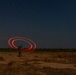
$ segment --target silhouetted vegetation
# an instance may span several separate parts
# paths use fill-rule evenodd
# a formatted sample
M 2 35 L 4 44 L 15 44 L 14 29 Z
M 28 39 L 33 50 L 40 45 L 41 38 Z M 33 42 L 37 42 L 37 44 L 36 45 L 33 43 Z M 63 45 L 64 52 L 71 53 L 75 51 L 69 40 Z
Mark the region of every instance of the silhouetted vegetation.
M 52 48 L 54 49 L 49 49 L 43 48 L 45 49 L 40 48 L 38 49 L 37 49 L 33 52 L 76 52 L 76 49 L 72 49 L 74 48 L 70 49 L 69 48 L 63 49 L 62 48 L 56 49 Z M 17 50 L 10 48 L 0 48 L 0 52 L 17 52 Z
M 60 48 L 56 49 L 52 48 L 54 49 L 36 49 L 35 52 L 44 52 L 42 51 L 47 52 L 76 52 L 76 49 L 72 49 L 74 48 L 70 49 L 68 48 L 64 49 Z
M 12 48 L 0 48 L 0 52 L 16 52 L 18 51 Z

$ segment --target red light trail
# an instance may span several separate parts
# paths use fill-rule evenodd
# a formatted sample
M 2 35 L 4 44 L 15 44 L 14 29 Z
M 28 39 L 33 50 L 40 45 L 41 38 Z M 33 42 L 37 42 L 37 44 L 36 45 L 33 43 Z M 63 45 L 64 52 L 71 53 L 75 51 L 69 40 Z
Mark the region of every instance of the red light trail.
M 22 48 L 22 51 L 25 52 L 32 51 L 36 49 L 36 45 L 35 42 L 30 39 L 22 37 L 13 37 L 9 39 L 8 42 L 9 46 L 14 49 L 17 50 L 17 48 L 19 47 L 15 46 L 15 41 L 16 41 L 20 40 L 26 42 L 30 45 L 30 47 L 26 49 Z

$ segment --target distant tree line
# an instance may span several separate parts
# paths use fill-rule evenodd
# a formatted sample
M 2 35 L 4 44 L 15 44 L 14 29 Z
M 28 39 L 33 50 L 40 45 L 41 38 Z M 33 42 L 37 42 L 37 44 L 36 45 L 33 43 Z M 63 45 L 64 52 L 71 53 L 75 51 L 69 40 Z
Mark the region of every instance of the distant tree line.
M 60 48 L 51 48 L 53 49 L 47 48 L 49 49 L 45 48 L 43 49 L 39 48 L 41 49 L 36 49 L 35 52 L 44 52 L 42 51 L 47 52 L 76 52 L 76 49 L 70 48 L 72 49 L 68 48 L 64 49 Z
M 60 48 L 56 49 L 56 48 L 49 49 L 51 48 L 43 48 L 45 49 L 41 48 L 37 48 L 34 52 L 76 52 L 76 49 L 70 48 L 72 49 L 68 48 L 64 49 Z M 0 48 L 0 52 L 17 52 L 17 50 L 15 50 L 12 48 Z

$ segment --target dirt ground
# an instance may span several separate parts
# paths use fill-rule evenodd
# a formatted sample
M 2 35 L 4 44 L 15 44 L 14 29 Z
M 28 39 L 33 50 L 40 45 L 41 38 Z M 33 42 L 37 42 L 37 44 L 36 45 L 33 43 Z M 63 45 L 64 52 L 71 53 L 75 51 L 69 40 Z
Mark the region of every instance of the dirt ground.
M 18 55 L 17 52 L 0 52 L 0 75 L 76 75 L 76 53 L 74 52 L 34 52 L 22 53 L 22 56 L 20 57 L 16 56 Z

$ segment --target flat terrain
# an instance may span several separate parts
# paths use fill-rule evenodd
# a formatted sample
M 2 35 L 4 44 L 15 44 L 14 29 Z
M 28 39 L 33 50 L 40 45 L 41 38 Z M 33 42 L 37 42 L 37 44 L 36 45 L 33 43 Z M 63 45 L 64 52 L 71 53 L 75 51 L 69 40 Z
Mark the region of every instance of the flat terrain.
M 20 57 L 16 56 L 18 55 L 17 52 L 0 52 L 0 75 L 76 75 L 76 52 L 32 52 L 22 53 L 22 56 Z

